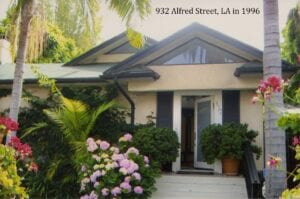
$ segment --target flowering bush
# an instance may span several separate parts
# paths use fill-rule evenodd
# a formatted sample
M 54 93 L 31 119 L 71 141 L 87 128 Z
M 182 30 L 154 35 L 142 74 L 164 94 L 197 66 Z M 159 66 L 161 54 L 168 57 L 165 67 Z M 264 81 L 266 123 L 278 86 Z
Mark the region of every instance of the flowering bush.
M 21 141 L 18 137 L 14 136 L 14 138 L 13 136 L 8 144 L 8 146 L 10 146 L 15 149 L 15 157 L 19 164 L 18 165 L 19 170 L 22 174 L 23 173 L 27 171 L 31 172 L 32 171 L 36 172 L 38 171 L 38 167 L 34 160 L 32 156 L 32 151 L 31 147 L 27 144 L 21 142 Z
M 283 88 L 283 80 L 280 78 L 276 76 L 270 76 L 266 81 L 262 80 L 261 80 L 259 85 L 256 91 L 256 95 L 252 98 L 252 103 L 256 103 L 257 101 L 264 102 L 265 99 L 270 100 L 273 94 L 273 93 L 280 92 Z
M 4 117 L 0 117 L 0 145 L 2 142 L 3 137 L 9 133 L 11 131 L 16 131 L 20 128 L 19 127 L 18 123 L 10 118 Z
M 294 113 L 278 112 L 274 107 L 266 106 L 276 113 L 280 114 L 280 116 L 276 123 L 277 126 L 290 133 L 294 136 L 292 142 L 292 146 L 289 147 L 295 151 L 295 159 L 300 161 L 300 142 L 299 138 L 300 132 L 300 114 Z M 256 95 L 252 99 L 253 104 L 258 101 L 264 104 L 266 100 L 270 100 L 275 92 L 280 92 L 284 87 L 284 81 L 280 78 L 275 76 L 271 76 L 265 81 L 261 81 L 256 93 Z M 295 198 L 300 198 L 300 190 L 299 185 L 292 189 L 288 189 L 284 190 L 281 197 L 282 199 Z M 280 169 L 281 163 L 282 161 L 280 157 L 269 155 L 267 162 L 268 168 L 273 169 Z M 300 180 L 300 170 L 298 164 L 295 169 L 290 173 L 287 179 L 293 176 L 293 181 Z M 296 95 L 296 99 L 290 98 L 292 97 L 287 96 L 290 100 L 294 100 L 295 105 L 299 102 L 300 95 Z M 299 87 L 297 92 L 300 92 Z
M 92 138 L 87 138 L 87 150 L 90 154 L 83 165 L 80 172 L 81 186 L 80 191 L 81 195 L 81 199 L 112 198 L 120 199 L 123 198 L 148 198 L 154 189 L 155 178 L 157 175 L 157 171 L 153 169 L 149 166 L 149 158 L 140 154 L 139 150 L 133 147 L 130 147 L 132 138 L 131 134 L 126 134 L 119 139 L 119 147 L 112 146 L 107 141 L 95 140 Z
M 21 186 L 21 182 L 22 178 L 20 176 L 24 177 L 26 173 L 24 172 L 36 171 L 39 169 L 33 160 L 32 155 L 32 151 L 30 146 L 21 142 L 19 138 L 15 137 L 12 138 L 7 146 L 1 144 L 2 142 L 3 136 L 7 135 L 11 131 L 18 131 L 19 127 L 18 123 L 11 119 L 6 117 L 0 117 L 0 198 L 15 198 L 13 197 L 22 198 L 28 198 L 25 188 Z
M 24 187 L 21 186 L 21 177 L 18 175 L 17 170 L 15 155 L 15 150 L 10 147 L 7 147 L 1 144 L 0 145 L 0 198 L 15 198 L 13 197 L 22 198 L 28 198 L 28 196 L 26 192 Z

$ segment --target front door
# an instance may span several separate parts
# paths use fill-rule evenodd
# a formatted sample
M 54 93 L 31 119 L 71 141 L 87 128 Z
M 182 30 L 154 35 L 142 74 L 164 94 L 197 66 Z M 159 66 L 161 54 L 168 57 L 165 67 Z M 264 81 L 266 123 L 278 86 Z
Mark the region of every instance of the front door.
M 212 123 L 212 118 L 213 111 L 212 98 L 210 97 L 204 97 L 206 98 L 202 98 L 195 101 L 195 140 L 194 161 L 194 167 L 197 168 L 208 169 L 212 169 L 214 165 L 210 165 L 206 163 L 203 157 L 200 144 L 201 134 L 202 130 Z

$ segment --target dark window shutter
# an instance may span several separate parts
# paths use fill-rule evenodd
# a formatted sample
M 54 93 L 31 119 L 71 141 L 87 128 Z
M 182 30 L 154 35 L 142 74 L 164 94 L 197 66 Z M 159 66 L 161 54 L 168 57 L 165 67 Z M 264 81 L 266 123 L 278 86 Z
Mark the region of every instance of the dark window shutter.
M 222 92 L 223 98 L 223 123 L 230 122 L 240 123 L 240 91 L 234 90 L 228 90 Z
M 173 128 L 173 92 L 158 92 L 157 95 L 157 116 L 156 123 L 157 127 L 164 127 Z

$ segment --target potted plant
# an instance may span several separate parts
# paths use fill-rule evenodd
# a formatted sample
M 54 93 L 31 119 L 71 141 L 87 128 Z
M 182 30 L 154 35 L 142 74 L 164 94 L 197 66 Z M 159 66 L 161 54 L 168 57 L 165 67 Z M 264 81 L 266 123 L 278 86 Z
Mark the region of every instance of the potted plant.
M 258 134 L 257 132 L 252 130 L 248 130 L 248 124 L 227 123 L 222 125 L 220 124 L 213 124 L 209 126 L 202 131 L 201 136 L 200 142 L 203 155 L 207 163 L 211 164 L 215 162 L 216 158 L 222 160 L 223 173 L 227 175 L 237 175 L 239 170 L 239 165 L 244 153 L 243 146 L 246 142 L 252 143 Z M 256 158 L 258 159 L 262 150 L 257 146 L 251 143 L 252 151 L 256 154 Z

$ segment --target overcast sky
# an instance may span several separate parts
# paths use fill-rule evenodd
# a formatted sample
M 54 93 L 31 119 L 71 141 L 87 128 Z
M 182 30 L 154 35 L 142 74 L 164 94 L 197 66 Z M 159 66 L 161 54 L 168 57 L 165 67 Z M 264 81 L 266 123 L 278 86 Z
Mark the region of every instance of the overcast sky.
M 153 39 L 160 40 L 166 37 L 180 29 L 194 22 L 197 22 L 219 31 L 260 49 L 263 49 L 263 15 L 262 0 L 151 0 L 152 10 L 152 14 L 142 21 L 136 20 L 133 22 L 137 29 Z M 125 30 L 124 22 L 113 12 L 109 10 L 104 0 L 102 0 L 101 12 L 102 20 L 102 24 L 101 41 L 106 40 L 116 35 Z M 289 10 L 295 6 L 298 0 L 279 0 L 280 30 L 284 27 Z M 193 14 L 171 14 L 172 8 L 193 9 Z M 196 9 L 217 9 L 220 15 L 212 14 L 196 14 Z M 9 0 L 0 0 L 0 18 L 4 17 Z M 222 8 L 226 11 L 226 8 L 239 10 L 239 14 L 229 14 L 225 15 L 220 13 Z M 255 10 L 259 10 L 260 14 L 242 14 L 243 8 L 252 8 L 251 11 Z M 170 14 L 156 14 L 156 8 L 167 8 Z

